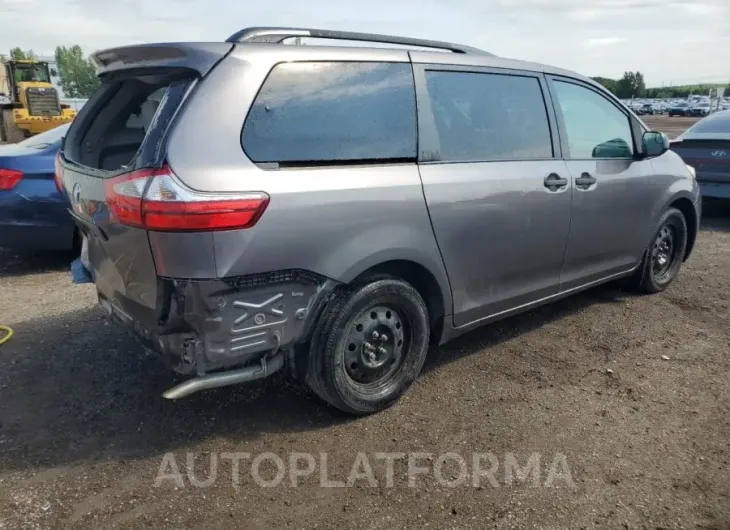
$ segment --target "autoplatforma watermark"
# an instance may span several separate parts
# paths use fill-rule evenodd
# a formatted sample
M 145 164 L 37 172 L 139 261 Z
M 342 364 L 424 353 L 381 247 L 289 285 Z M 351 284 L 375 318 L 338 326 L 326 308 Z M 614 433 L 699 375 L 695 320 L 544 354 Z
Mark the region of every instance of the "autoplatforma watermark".
M 283 456 L 270 452 L 255 454 L 244 452 L 231 452 L 199 454 L 186 452 L 184 465 L 180 465 L 174 453 L 170 452 L 164 455 L 154 482 L 156 488 L 168 483 L 182 489 L 188 486 L 203 488 L 229 480 L 235 489 L 251 483 L 265 488 L 278 487 L 296 487 L 305 482 L 326 488 L 407 486 L 415 489 L 428 481 L 447 487 L 497 488 L 523 484 L 532 487 L 576 487 L 565 454 L 557 453 L 547 458 L 539 452 L 526 455 L 506 453 L 500 457 L 490 452 L 476 452 L 466 455 L 454 452 L 437 454 L 425 452 L 411 452 L 357 453 L 351 462 L 335 462 L 327 452 L 318 453 L 292 452 Z

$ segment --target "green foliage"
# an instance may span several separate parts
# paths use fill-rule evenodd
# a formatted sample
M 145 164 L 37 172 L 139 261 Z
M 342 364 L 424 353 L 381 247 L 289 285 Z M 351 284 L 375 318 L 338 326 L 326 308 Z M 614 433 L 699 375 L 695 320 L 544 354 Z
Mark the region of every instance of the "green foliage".
M 659 98 L 663 99 L 676 98 L 685 98 L 692 94 L 708 95 L 710 88 L 715 88 L 724 87 L 724 84 L 700 84 L 665 87 L 646 88 L 643 76 L 640 72 L 625 72 L 623 77 L 618 80 L 598 76 L 591 78 L 600 84 L 621 99 L 629 99 L 633 97 Z M 730 84 L 725 90 L 725 96 L 730 95 Z
M 654 88 L 647 89 L 646 96 L 652 98 L 685 98 L 691 94 L 708 95 L 710 88 L 716 88 L 723 87 L 725 84 L 699 84 L 695 85 L 687 85 L 670 87 Z M 728 91 L 726 88 L 726 96 Z
M 619 98 L 626 99 L 634 97 L 644 97 L 646 90 L 643 74 L 640 72 L 634 72 L 626 71 L 621 79 L 617 80 L 601 77 L 591 78 L 600 84 Z
M 19 47 L 15 47 L 10 50 L 10 56 L 11 60 L 17 61 L 24 60 L 37 60 L 37 57 L 33 50 L 24 50 Z
M 626 71 L 622 78 L 617 81 L 616 90 L 615 94 L 620 98 L 627 99 L 634 97 L 644 97 L 646 92 L 646 88 L 643 76 L 640 71 L 634 72 Z
M 616 94 L 617 81 L 613 79 L 601 77 L 593 77 L 592 79 L 597 82 L 603 86 L 608 90 L 614 94 Z
M 9 56 L 4 54 L 0 54 L 0 63 L 4 63 L 10 60 L 18 61 L 21 60 L 37 60 L 37 57 L 33 50 L 24 50 L 19 47 L 15 47 L 10 50 Z
M 88 58 L 84 57 L 83 51 L 80 46 L 76 45 L 70 47 L 58 46 L 55 52 L 55 57 L 60 79 L 60 84 L 67 97 L 74 98 L 88 98 L 99 87 L 99 80 L 96 76 L 95 72 L 95 68 Z

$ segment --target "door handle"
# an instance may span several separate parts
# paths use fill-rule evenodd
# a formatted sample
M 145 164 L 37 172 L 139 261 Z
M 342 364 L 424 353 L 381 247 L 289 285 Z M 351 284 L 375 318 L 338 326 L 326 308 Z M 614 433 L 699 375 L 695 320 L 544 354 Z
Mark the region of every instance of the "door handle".
M 568 185 L 568 180 L 559 176 L 559 175 L 555 173 L 550 173 L 544 180 L 544 186 L 551 191 L 556 191 L 560 188 Z
M 589 187 L 597 182 L 597 179 L 586 172 L 583 172 L 579 178 L 575 179 L 576 187 L 580 189 L 588 189 Z

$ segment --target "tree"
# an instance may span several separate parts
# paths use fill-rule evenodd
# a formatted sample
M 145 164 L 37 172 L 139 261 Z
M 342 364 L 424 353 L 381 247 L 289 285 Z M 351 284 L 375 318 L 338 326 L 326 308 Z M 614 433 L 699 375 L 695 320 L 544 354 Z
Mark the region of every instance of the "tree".
M 55 57 L 60 79 L 60 84 L 67 97 L 74 98 L 89 98 L 99 85 L 99 81 L 95 73 L 95 67 L 88 58 L 84 57 L 83 51 L 79 45 L 75 45 L 70 47 L 58 46 L 55 52 Z
M 613 79 L 601 77 L 593 77 L 592 79 L 600 84 L 615 95 L 617 87 L 617 81 Z
M 24 50 L 19 47 L 15 47 L 10 50 L 10 56 L 11 60 L 17 61 L 26 60 L 37 60 L 37 57 L 33 50 Z
M 10 60 L 18 61 L 21 60 L 37 60 L 37 57 L 33 50 L 24 50 L 19 47 L 15 47 L 10 50 L 9 56 L 4 54 L 0 54 L 0 63 L 4 63 Z
M 637 97 L 643 97 L 646 92 L 646 88 L 642 72 L 633 72 L 627 71 L 620 80 L 618 80 L 616 87 L 616 94 L 619 98 L 626 99 Z

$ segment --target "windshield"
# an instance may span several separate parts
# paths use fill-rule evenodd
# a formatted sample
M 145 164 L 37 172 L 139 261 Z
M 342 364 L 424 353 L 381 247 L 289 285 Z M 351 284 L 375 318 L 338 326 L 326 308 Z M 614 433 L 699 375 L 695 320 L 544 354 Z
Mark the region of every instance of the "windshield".
M 46 65 L 41 63 L 30 64 L 16 63 L 14 70 L 15 83 L 24 82 L 39 82 L 50 83 L 49 73 Z
M 44 149 L 54 144 L 58 143 L 60 148 L 60 142 L 70 127 L 70 123 L 68 123 L 55 128 L 22 141 L 16 144 L 27 148 L 38 149 Z

